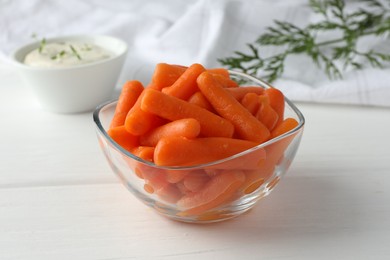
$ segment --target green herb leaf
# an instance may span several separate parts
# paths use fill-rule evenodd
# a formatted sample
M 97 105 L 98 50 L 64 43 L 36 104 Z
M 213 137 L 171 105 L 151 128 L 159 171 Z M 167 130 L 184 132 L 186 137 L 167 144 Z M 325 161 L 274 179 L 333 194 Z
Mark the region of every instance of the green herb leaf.
M 79 60 L 82 60 L 81 56 L 79 54 L 76 50 L 72 45 L 69 45 L 72 52 Z
M 46 44 L 46 39 L 44 38 L 40 41 L 40 45 L 38 50 L 40 54 L 41 52 L 42 54 L 42 52 Z
M 346 3 L 342 0 L 309 0 L 309 6 L 314 13 L 320 14 L 322 18 L 319 22 L 310 24 L 302 28 L 286 21 L 275 21 L 274 26 L 268 28 L 265 33 L 259 36 L 255 43 L 248 45 L 249 49 L 248 54 L 241 52 L 234 52 L 234 56 L 217 60 L 229 69 L 238 70 L 252 75 L 261 77 L 271 82 L 282 76 L 285 68 L 285 60 L 291 55 L 305 55 L 311 58 L 314 64 L 323 70 L 330 79 L 342 79 L 342 72 L 348 69 L 362 69 L 366 64 L 376 68 L 382 68 L 390 64 L 390 54 L 380 53 L 373 50 L 362 51 L 358 49 L 357 44 L 359 40 L 368 35 L 376 37 L 390 36 L 390 1 L 368 0 L 362 0 L 358 10 L 351 12 L 346 12 Z M 261 55 L 261 49 L 265 46 L 272 46 L 282 50 L 278 53 L 265 59 Z M 341 37 L 322 41 L 318 40 L 323 32 L 331 32 L 332 30 L 341 33 Z M 363 59 L 367 63 L 362 63 Z
M 62 58 L 66 53 L 66 52 L 67 51 L 63 50 L 61 51 L 55 55 L 51 56 L 52 61 L 53 60 Z

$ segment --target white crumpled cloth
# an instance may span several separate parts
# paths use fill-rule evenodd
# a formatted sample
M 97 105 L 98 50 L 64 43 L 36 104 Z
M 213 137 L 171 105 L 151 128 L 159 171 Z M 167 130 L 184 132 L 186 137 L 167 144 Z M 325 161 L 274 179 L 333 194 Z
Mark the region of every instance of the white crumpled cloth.
M 291 1 L 279 0 L 198 0 L 187 1 L 179 0 L 112 0 L 108 1 L 102 0 L 0 0 L 0 59 L 7 61 L 11 52 L 19 45 L 32 41 L 31 35 L 35 34 L 39 37 L 47 37 L 74 34 L 105 34 L 119 37 L 129 44 L 128 58 L 118 83 L 118 89 L 127 79 L 137 79 L 147 84 L 156 63 L 162 62 L 188 65 L 197 62 L 207 67 L 220 67 L 218 59 L 230 56 L 237 50 L 247 52 L 246 44 L 254 42 L 259 35 L 265 31 L 266 27 L 273 25 L 273 19 L 291 22 L 300 25 L 304 25 L 316 18 L 308 9 L 306 0 Z M 331 81 L 305 57 L 294 57 L 289 61 L 283 78 L 273 84 L 282 89 L 291 100 L 385 106 L 390 106 L 390 69 L 368 69 L 347 72 L 342 80 Z M 389 41 L 365 41 L 365 48 L 376 48 L 389 52 Z M 270 48 L 266 51 L 276 53 L 276 49 Z

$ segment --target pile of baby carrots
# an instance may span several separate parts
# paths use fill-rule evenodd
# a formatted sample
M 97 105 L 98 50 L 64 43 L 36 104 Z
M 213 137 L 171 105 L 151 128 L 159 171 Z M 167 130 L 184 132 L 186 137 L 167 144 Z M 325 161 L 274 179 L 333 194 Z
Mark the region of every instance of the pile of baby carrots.
M 275 88 L 264 89 L 257 86 L 239 86 L 237 82 L 231 79 L 228 70 L 221 68 L 207 69 L 200 64 L 193 64 L 189 67 L 160 63 L 156 67 L 149 85 L 145 87 L 138 81 L 134 80 L 126 82 L 123 87 L 108 132 L 109 136 L 117 143 L 132 154 L 158 166 L 192 166 L 211 162 L 226 158 L 249 149 L 289 131 L 297 126 L 298 122 L 292 118 L 284 118 L 285 101 L 282 92 Z M 234 198 L 234 194 L 248 194 L 257 189 L 272 172 L 292 137 L 283 142 L 278 142 L 265 148 L 224 163 L 224 167 L 190 170 L 178 170 L 174 169 L 157 171 L 146 164 L 131 165 L 138 176 L 145 181 L 145 191 L 159 195 L 164 200 L 178 205 L 188 215 L 198 215 L 221 205 Z

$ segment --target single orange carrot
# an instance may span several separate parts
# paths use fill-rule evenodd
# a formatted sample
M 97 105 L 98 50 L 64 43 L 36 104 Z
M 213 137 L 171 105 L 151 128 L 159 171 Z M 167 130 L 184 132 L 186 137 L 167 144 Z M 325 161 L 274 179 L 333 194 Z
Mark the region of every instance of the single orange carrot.
M 238 88 L 239 86 L 239 84 L 235 81 L 230 78 L 231 77 L 226 77 L 222 75 L 218 74 L 213 74 L 213 77 L 225 88 Z
M 131 151 L 131 153 L 138 157 L 139 157 L 144 160 L 147 161 L 153 162 L 154 154 L 155 147 L 145 146 L 139 146 L 134 148 Z
M 177 65 L 173 65 L 165 63 L 160 63 L 158 64 L 157 64 L 153 73 L 152 78 L 150 85 L 150 87 L 159 90 L 163 89 L 163 88 L 171 86 L 186 70 L 188 68 L 183 66 Z
M 131 152 L 132 149 L 138 145 L 138 137 L 131 134 L 127 132 L 124 126 L 118 126 L 116 127 L 110 128 L 107 132 L 108 134 L 115 142 L 128 151 Z
M 211 162 L 226 158 L 244 151 L 257 145 L 257 143 L 249 141 L 237 139 L 220 137 L 210 137 L 190 139 L 182 137 L 166 137 L 161 139 L 156 146 L 154 156 L 154 164 L 162 166 L 189 166 Z
M 128 112 L 133 106 L 142 92 L 144 88 L 141 82 L 133 80 L 134 81 L 127 81 L 123 86 L 117 103 L 115 112 L 112 120 L 110 126 L 110 128 L 114 128 L 114 127 L 123 125 L 125 124 L 125 120 Z
M 212 112 L 214 111 L 213 107 L 212 106 L 200 91 L 198 91 L 192 95 L 188 100 L 189 103 L 198 105 L 199 106 Z
M 166 179 L 169 183 L 177 183 L 183 180 L 186 175 L 192 172 L 191 170 L 183 170 L 167 169 L 166 171 L 165 169 Z
M 179 200 L 177 202 L 178 207 L 184 210 L 178 214 L 182 216 L 196 215 L 201 214 L 209 210 L 213 209 L 226 203 L 233 199 L 235 194 L 245 180 L 245 175 L 239 171 L 227 170 L 220 174 L 219 174 L 212 178 L 206 183 L 202 189 L 197 192 L 184 196 Z
M 195 63 L 190 66 L 171 86 L 163 88 L 162 91 L 164 93 L 181 99 L 186 100 L 197 91 L 198 91 L 196 80 L 199 75 L 206 70 L 202 65 Z
M 252 115 L 256 115 L 257 112 L 260 106 L 259 98 L 258 94 L 254 93 L 248 93 L 242 98 L 241 103 Z
M 146 89 L 140 94 L 140 95 L 133 107 L 130 110 L 126 116 L 125 123 L 126 130 L 130 133 L 138 136 L 144 134 L 155 127 L 162 124 L 162 120 L 155 115 L 145 111 L 141 110 L 141 101 Z
M 201 134 L 205 136 L 210 136 L 233 137 L 234 126 L 227 120 L 211 112 L 196 105 L 188 103 L 188 102 L 152 89 L 146 89 L 142 98 L 141 107 L 143 111 L 147 112 L 172 121 L 185 118 L 194 118 L 200 123 L 201 129 Z
M 183 183 L 185 187 L 189 190 L 193 192 L 196 192 L 203 188 L 203 187 L 210 179 L 210 177 L 203 171 L 199 171 L 201 172 L 194 172 L 185 176 L 184 180 L 183 178 Z
M 279 90 L 275 88 L 269 88 L 264 91 L 264 94 L 268 96 L 269 98 L 269 103 L 272 108 L 276 111 L 279 117 L 277 122 L 276 125 L 278 125 L 283 121 L 284 117 L 285 101 L 283 93 Z
M 182 195 L 189 195 L 195 193 L 193 192 L 187 188 L 185 186 L 183 181 L 181 181 L 174 184 L 176 185 L 176 186 L 180 191 Z
M 169 183 L 169 184 L 164 186 L 159 189 L 158 188 L 155 192 L 161 200 L 165 201 L 169 203 L 175 203 L 182 197 L 182 193 L 181 192 L 175 184 L 173 184 Z M 159 210 L 157 206 L 156 208 L 158 210 Z
M 212 73 L 215 74 L 221 75 L 227 78 L 230 78 L 230 75 L 228 70 L 224 68 L 210 68 L 212 69 L 207 69 L 207 71 Z
M 248 93 L 255 93 L 259 95 L 263 94 L 264 93 L 264 89 L 262 87 L 250 86 L 241 86 L 243 87 L 233 88 L 229 88 L 227 89 L 233 97 L 239 101 L 241 101 L 244 96 Z
M 279 114 L 270 106 L 269 97 L 266 95 L 259 95 L 258 98 L 260 105 L 260 106 L 256 113 L 256 118 L 262 122 L 270 131 L 273 130 L 277 123 L 279 118 Z
M 176 120 L 168 123 L 155 128 L 144 135 L 140 136 L 140 144 L 147 146 L 155 146 L 161 138 L 168 136 L 180 136 L 188 138 L 194 138 L 198 136 L 200 132 L 200 125 L 198 121 L 193 118 L 185 118 L 183 119 Z
M 162 170 L 154 168 L 148 167 L 144 167 L 142 171 L 142 176 L 146 184 L 148 184 L 152 186 L 153 188 L 150 193 L 154 193 L 154 190 L 158 189 L 169 184 L 166 180 L 165 175 Z
M 291 118 L 288 118 L 284 120 L 277 126 L 275 128 L 271 133 L 271 138 L 273 138 L 283 134 L 293 129 L 298 126 L 299 123 L 295 119 Z
M 148 169 L 143 171 L 142 173 L 145 183 L 144 187 L 145 191 L 152 194 L 156 194 L 159 198 L 169 203 L 174 203 L 181 198 L 181 193 L 179 189 L 175 185 L 168 182 L 165 178 L 164 171 L 156 169 Z
M 279 117 L 278 113 L 269 105 L 263 104 L 258 110 L 256 114 L 256 118 L 262 122 L 269 130 L 270 131 L 272 131 L 276 125 L 278 121 Z
M 254 142 L 261 143 L 268 139 L 270 135 L 269 130 L 231 95 L 226 89 L 221 86 L 219 82 L 214 79 L 213 75 L 207 72 L 203 72 L 197 79 L 199 89 L 212 105 L 219 115 L 228 120 L 233 124 L 240 138 Z

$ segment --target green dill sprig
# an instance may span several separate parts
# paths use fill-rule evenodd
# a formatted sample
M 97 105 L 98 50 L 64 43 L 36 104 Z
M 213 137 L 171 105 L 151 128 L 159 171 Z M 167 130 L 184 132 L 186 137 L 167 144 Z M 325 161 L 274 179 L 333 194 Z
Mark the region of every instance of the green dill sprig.
M 70 44 L 69 46 L 72 52 L 78 59 L 78 60 L 82 60 L 81 56 L 80 55 L 77 51 L 73 46 L 73 45 Z
M 47 39 L 43 38 L 42 39 L 40 42 L 39 48 L 38 49 L 39 53 L 42 53 L 43 50 L 46 45 L 46 40 Z
M 61 59 L 67 52 L 64 50 L 63 50 L 59 52 L 55 55 L 51 56 L 51 58 L 52 60 Z
M 38 51 L 40 53 L 42 53 L 43 50 L 46 45 L 46 39 L 44 38 L 43 37 L 40 41 Z M 33 39 L 37 40 L 38 38 L 36 33 L 32 33 L 31 36 Z
M 275 21 L 275 25 L 271 27 L 253 43 L 248 45 L 249 53 L 235 52 L 233 57 L 218 59 L 220 63 L 230 69 L 235 69 L 254 76 L 259 76 L 271 82 L 282 76 L 284 72 L 286 59 L 292 55 L 306 55 L 320 68 L 322 68 L 330 79 L 342 79 L 342 72 L 348 69 L 361 69 L 365 67 L 365 62 L 369 65 L 376 68 L 382 68 L 390 63 L 390 54 L 378 52 L 374 50 L 362 51 L 357 48 L 357 44 L 360 39 L 369 35 L 377 37 L 390 38 L 390 0 L 385 4 L 378 0 L 361 0 L 363 4 L 355 11 L 351 13 L 346 12 L 344 0 L 309 0 L 309 6 L 312 11 L 321 16 L 322 20 L 302 28 L 288 22 L 280 21 Z M 279 53 L 269 57 L 261 57 L 261 49 L 265 46 L 272 46 L 282 49 Z M 318 40 L 322 32 L 339 32 L 341 37 L 323 41 Z

